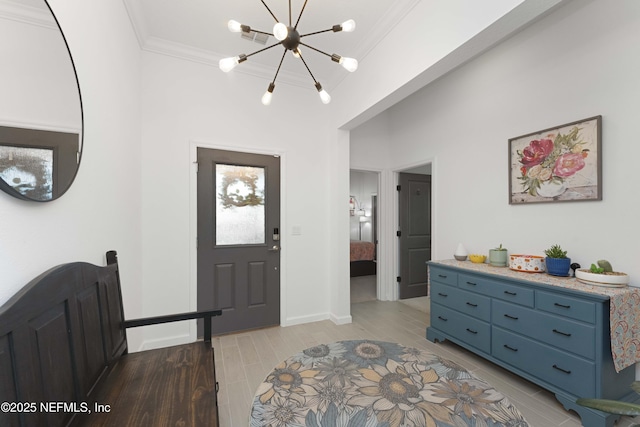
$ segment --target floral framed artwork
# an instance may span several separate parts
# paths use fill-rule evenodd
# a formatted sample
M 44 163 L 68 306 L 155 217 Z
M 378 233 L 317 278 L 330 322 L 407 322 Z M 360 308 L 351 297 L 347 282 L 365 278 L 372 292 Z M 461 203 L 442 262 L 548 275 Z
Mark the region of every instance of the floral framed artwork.
M 601 115 L 585 119 L 521 136 L 509 140 L 509 204 L 517 204 L 574 201 L 602 200 L 601 122 Z

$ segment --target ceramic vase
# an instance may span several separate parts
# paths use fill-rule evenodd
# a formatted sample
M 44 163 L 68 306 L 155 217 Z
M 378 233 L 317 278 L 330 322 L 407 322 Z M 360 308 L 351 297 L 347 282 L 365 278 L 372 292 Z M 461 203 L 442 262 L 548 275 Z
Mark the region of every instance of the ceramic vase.
M 494 249 L 489 249 L 489 263 L 494 266 L 501 267 L 506 267 L 508 264 L 508 251 L 505 249 L 500 250 Z
M 467 251 L 463 245 L 462 243 L 459 243 L 454 254 L 454 258 L 459 261 L 463 261 L 467 259 L 467 255 L 468 255 Z

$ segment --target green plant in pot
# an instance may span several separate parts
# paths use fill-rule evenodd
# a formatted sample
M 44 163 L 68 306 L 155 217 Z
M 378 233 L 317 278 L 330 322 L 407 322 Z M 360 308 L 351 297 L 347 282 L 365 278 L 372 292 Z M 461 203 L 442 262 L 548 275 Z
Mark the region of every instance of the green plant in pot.
M 502 267 L 506 267 L 508 264 L 508 253 L 507 249 L 502 247 L 502 243 L 498 248 L 490 249 L 489 252 L 489 263 L 494 266 Z
M 631 416 L 635 416 L 640 415 L 640 405 L 623 401 L 619 401 L 603 399 L 596 399 L 580 398 L 575 402 L 579 405 L 590 408 L 613 414 Z M 631 385 L 631 387 L 635 392 L 640 394 L 640 381 L 634 381 Z M 640 424 L 634 423 L 628 427 L 640 427 Z
M 556 244 L 552 246 L 548 249 L 544 251 L 546 257 L 545 261 L 547 273 L 551 275 L 558 276 L 567 276 L 570 268 L 571 263 L 571 259 L 567 257 L 567 251 L 562 250 L 561 246 Z

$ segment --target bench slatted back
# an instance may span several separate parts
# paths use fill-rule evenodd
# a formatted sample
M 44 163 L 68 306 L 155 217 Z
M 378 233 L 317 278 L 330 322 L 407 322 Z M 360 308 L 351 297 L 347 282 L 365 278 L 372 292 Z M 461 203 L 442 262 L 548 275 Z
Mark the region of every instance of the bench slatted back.
M 117 260 L 102 268 L 86 263 L 70 263 L 53 268 L 30 282 L 0 308 L 0 402 L 15 402 L 19 404 L 36 404 L 35 411 L 0 412 L 0 426 L 66 426 L 73 420 L 75 410 L 83 409 L 72 405 L 92 401 L 91 391 L 110 365 L 127 350 L 127 345 Z M 70 405 L 48 413 L 41 408 L 41 402 L 62 402 Z

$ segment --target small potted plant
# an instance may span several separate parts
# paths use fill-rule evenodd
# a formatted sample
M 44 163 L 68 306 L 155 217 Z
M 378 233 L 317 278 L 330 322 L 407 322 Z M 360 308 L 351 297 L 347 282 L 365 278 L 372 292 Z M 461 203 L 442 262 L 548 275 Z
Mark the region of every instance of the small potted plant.
M 560 245 L 551 245 L 551 247 L 543 252 L 546 256 L 545 261 L 547 273 L 556 276 L 568 276 L 571 263 L 571 259 L 567 255 L 567 251 L 563 250 Z
M 502 247 L 502 243 L 498 248 L 490 249 L 489 252 L 489 261 L 491 265 L 501 267 L 506 267 L 508 264 L 508 253 L 507 249 Z
M 613 271 L 611 263 L 606 260 L 598 260 L 597 265 L 592 263 L 590 269 L 579 269 L 575 271 L 576 279 L 584 283 L 605 286 L 626 286 L 629 282 L 629 277 L 626 273 Z

